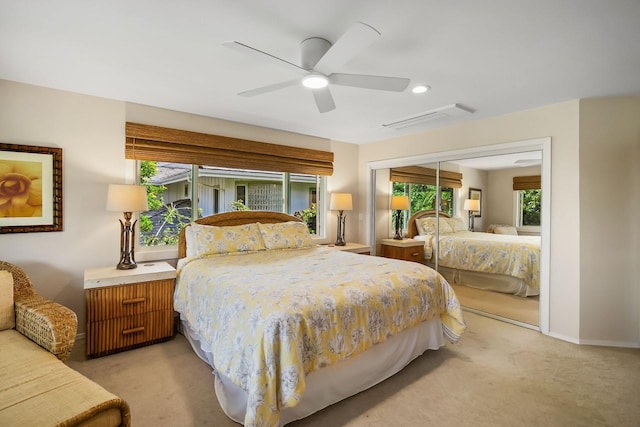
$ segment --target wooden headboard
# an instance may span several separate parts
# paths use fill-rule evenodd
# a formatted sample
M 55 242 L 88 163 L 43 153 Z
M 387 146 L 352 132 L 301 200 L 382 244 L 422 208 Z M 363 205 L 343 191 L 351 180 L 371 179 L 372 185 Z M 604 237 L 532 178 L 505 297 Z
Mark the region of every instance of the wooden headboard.
M 423 210 L 425 211 L 420 211 L 411 216 L 408 221 L 407 232 L 407 237 L 412 238 L 419 234 L 416 224 L 416 219 L 427 217 L 436 217 L 436 210 Z M 440 211 L 438 215 L 443 217 L 450 218 L 450 215 L 444 212 Z
M 299 218 L 284 213 L 268 211 L 233 211 L 213 215 L 201 218 L 193 222 L 204 225 L 217 226 L 231 226 L 252 223 L 276 223 L 292 221 L 303 222 Z M 178 258 L 184 258 L 186 255 L 186 249 L 185 228 L 180 233 L 179 237 L 178 252 Z

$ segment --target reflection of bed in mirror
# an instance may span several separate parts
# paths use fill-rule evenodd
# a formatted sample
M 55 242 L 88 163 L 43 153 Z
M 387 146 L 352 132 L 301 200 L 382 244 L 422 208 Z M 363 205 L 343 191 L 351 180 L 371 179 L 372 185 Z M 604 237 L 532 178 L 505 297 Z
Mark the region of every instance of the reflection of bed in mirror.
M 446 213 L 440 212 L 436 221 L 436 211 L 429 210 L 416 213 L 408 221 L 408 237 L 425 241 L 425 261 L 427 265 L 434 267 L 435 259 L 436 223 L 439 231 L 438 262 L 438 270 L 450 283 L 464 285 L 475 288 L 512 294 L 523 297 L 539 295 L 540 273 L 540 237 L 467 231 L 466 225 L 461 218 L 451 218 Z
M 313 243 L 306 227 L 296 218 L 282 213 L 254 211 L 239 211 L 214 215 L 197 220 L 181 232 L 174 308 L 180 313 L 182 331 L 200 357 L 213 367 L 215 378 L 216 395 L 225 413 L 231 418 L 246 425 L 281 425 L 303 417 L 372 386 L 394 374 L 428 349 L 438 349 L 444 345 L 444 335 L 456 342 L 464 327 L 460 306 L 448 283 L 435 271 L 419 264 L 340 251 Z

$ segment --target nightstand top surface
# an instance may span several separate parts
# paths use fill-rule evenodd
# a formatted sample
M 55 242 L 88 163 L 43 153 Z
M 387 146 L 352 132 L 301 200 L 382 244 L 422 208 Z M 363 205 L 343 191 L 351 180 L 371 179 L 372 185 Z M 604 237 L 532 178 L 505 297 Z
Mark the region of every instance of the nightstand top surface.
M 362 244 L 358 243 L 347 242 L 344 246 L 337 246 L 333 244 L 326 245 L 333 249 L 350 252 L 358 253 L 365 252 L 369 252 L 371 249 L 369 245 Z
M 144 262 L 138 264 L 138 268 L 127 270 L 118 270 L 115 266 L 96 268 L 92 268 L 84 270 L 84 289 L 98 288 L 108 286 L 121 285 L 149 281 L 168 279 L 174 279 L 176 276 L 176 269 L 166 262 Z
M 409 247 L 422 246 L 424 245 L 424 241 L 414 239 L 410 239 L 406 238 L 402 240 L 398 240 L 391 238 L 381 239 L 381 244 L 390 246 L 403 247 Z

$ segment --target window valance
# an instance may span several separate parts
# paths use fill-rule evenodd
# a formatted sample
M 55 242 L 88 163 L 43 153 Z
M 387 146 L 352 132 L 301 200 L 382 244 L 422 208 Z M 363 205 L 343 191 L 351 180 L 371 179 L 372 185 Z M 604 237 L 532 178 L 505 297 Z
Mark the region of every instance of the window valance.
M 332 175 L 334 152 L 309 149 L 201 133 L 127 122 L 126 127 L 125 158 L 129 159 L 171 162 L 221 167 L 321 175 Z
M 513 190 L 524 190 L 541 189 L 541 178 L 540 174 L 535 176 L 513 177 Z
M 405 167 L 393 168 L 390 171 L 390 181 L 407 183 L 431 185 L 436 185 L 436 169 L 422 167 L 420 166 L 409 166 Z M 462 188 L 462 173 L 440 170 L 440 187 L 458 188 Z

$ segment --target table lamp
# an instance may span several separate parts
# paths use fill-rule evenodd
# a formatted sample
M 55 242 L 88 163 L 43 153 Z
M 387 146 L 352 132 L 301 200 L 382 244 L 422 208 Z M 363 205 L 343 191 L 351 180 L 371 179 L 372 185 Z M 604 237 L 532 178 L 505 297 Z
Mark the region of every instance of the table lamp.
M 473 212 L 475 211 L 479 211 L 480 209 L 480 201 L 476 199 L 466 199 L 464 203 L 463 209 L 468 211 L 469 219 L 469 231 L 474 231 L 474 219 Z
M 141 185 L 124 185 L 110 184 L 108 189 L 107 206 L 107 211 L 116 211 L 123 212 L 124 216 L 124 222 L 120 219 L 121 228 L 120 251 L 120 260 L 116 268 L 122 270 L 133 269 L 137 267 L 134 256 L 135 236 L 135 225 L 137 220 L 131 223 L 132 213 L 144 211 L 148 210 L 146 187 Z
M 330 199 L 330 210 L 338 210 L 337 238 L 335 244 L 337 246 L 346 246 L 345 237 L 345 226 L 346 216 L 342 214 L 346 210 L 353 210 L 352 199 L 352 195 L 349 193 L 332 193 Z
M 410 202 L 408 196 L 400 195 L 396 196 L 394 195 L 391 199 L 391 209 L 396 211 L 395 216 L 395 233 L 394 240 L 403 240 L 402 229 L 403 231 L 402 222 L 402 210 L 410 210 Z

